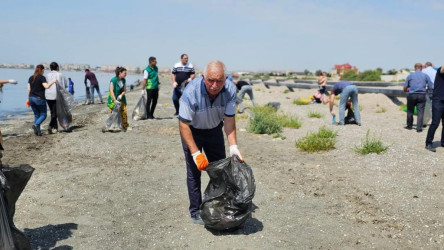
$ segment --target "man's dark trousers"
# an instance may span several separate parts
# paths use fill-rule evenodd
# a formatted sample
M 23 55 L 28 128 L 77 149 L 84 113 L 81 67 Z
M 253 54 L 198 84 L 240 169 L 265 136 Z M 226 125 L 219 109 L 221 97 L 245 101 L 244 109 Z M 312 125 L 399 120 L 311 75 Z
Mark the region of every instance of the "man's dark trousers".
M 195 143 L 201 152 L 204 151 L 207 158 L 210 163 L 216 161 L 226 158 L 224 138 L 223 131 L 222 132 L 223 123 L 221 122 L 218 126 L 212 129 L 196 129 L 190 126 Z M 187 169 L 187 180 L 188 192 L 190 204 L 189 209 L 191 216 L 199 214 L 200 206 L 202 202 L 201 187 L 201 173 L 198 169 L 188 148 L 182 138 L 182 143 Z
M 421 131 L 422 129 L 424 113 L 426 101 L 426 94 L 424 93 L 412 93 L 407 95 L 407 125 L 408 127 L 412 127 L 413 123 L 413 118 L 414 108 L 416 105 L 417 109 L 417 131 Z
M 441 120 L 443 121 L 443 125 L 441 139 L 441 144 L 443 147 L 444 143 L 444 100 L 432 100 L 432 122 L 428 130 L 426 141 L 426 145 L 432 144 L 433 142 L 434 136 L 437 129 Z

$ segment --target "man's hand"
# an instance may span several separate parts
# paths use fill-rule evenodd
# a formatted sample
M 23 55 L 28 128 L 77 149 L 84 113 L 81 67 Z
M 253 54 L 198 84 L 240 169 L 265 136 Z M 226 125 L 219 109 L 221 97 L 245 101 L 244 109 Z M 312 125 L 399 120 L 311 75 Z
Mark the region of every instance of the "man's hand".
M 113 102 L 116 104 L 120 104 L 120 100 L 119 102 L 117 99 Z
M 12 84 L 17 84 L 18 83 L 17 80 L 11 79 L 9 79 L 8 82 Z
M 239 150 L 237 145 L 231 145 L 230 148 L 230 156 L 232 156 L 237 155 L 243 163 L 244 159 L 241 154 Z
M 187 81 L 188 84 L 191 80 L 191 78 L 188 78 Z
M 175 82 L 173 84 L 173 88 L 177 88 L 178 84 L 179 83 Z
M 207 168 L 209 164 L 209 163 L 205 155 L 200 152 L 202 151 L 198 151 L 192 154 L 193 158 L 194 161 L 199 171 L 201 171 Z

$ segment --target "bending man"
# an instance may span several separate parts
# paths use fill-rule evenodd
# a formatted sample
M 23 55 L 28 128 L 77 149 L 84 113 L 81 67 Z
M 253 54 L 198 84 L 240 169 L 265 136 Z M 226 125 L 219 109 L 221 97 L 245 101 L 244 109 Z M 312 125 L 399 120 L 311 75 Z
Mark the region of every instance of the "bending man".
M 189 211 L 194 223 L 199 224 L 204 224 L 200 217 L 200 212 L 199 208 L 202 202 L 201 187 L 201 172 L 209 165 L 208 161 L 212 162 L 226 158 L 224 139 L 222 129 L 223 126 L 230 146 L 230 155 L 237 155 L 243 160 L 237 146 L 235 119 L 236 91 L 236 87 L 230 81 L 226 79 L 224 63 L 217 61 L 211 61 L 206 67 L 203 77 L 200 77 L 190 82 L 184 92 L 180 101 L 179 120 L 179 126 L 187 170 L 187 181 L 189 198 L 190 202 Z M 202 152 L 204 149 L 205 155 Z

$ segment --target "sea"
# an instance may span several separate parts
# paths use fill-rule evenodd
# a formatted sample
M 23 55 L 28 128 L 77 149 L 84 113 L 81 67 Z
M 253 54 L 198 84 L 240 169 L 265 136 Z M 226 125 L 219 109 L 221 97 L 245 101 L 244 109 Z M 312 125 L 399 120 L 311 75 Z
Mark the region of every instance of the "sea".
M 0 94 L 0 120 L 10 119 L 11 118 L 24 115 L 29 113 L 32 114 L 31 108 L 26 107 L 27 95 L 27 88 L 29 77 L 34 74 L 34 69 L 18 69 L 0 68 L 0 80 L 14 79 L 18 81 L 18 85 L 9 84 L 5 84 L 2 91 Z M 85 73 L 82 71 L 60 71 L 66 78 L 70 78 L 74 83 L 74 97 L 79 102 L 85 102 L 86 92 L 84 82 Z M 96 72 L 93 71 L 96 75 L 99 84 L 100 90 L 105 102 L 107 99 L 109 88 L 110 79 L 116 75 L 112 73 Z M 135 83 L 137 79 L 142 80 L 144 76 L 140 75 L 132 75 L 128 74 L 126 78 L 127 87 Z M 45 75 L 50 71 L 45 69 Z M 97 92 L 93 93 L 97 98 Z

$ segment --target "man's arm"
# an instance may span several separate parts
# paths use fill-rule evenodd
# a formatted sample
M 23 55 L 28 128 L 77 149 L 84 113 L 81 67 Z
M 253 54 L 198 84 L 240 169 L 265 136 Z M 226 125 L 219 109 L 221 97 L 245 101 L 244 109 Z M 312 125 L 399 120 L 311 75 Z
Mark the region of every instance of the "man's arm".
M 175 79 L 176 77 L 176 75 L 175 74 L 171 74 L 171 78 L 173 83 L 173 88 L 175 88 L 179 85 L 178 84 Z
M 444 74 L 444 64 L 441 68 L 440 73 L 443 74 Z
M 230 146 L 233 145 L 237 145 L 236 128 L 235 121 L 235 117 L 229 117 L 225 116 L 224 119 L 224 130 L 227 136 L 227 139 Z
M 86 74 L 85 73 L 85 77 L 84 82 L 86 88 L 87 86 L 87 82 L 88 78 Z
M 195 78 L 195 74 L 194 73 L 190 75 L 190 79 L 193 80 Z
M 335 98 L 335 94 L 333 90 L 332 90 L 330 95 L 330 99 L 329 106 L 330 113 L 332 113 L 333 109 L 334 102 Z
M 181 120 L 179 120 L 179 128 L 181 136 L 183 140 L 187 146 L 191 154 L 193 154 L 197 152 L 199 150 L 194 140 L 190 127 L 189 123 L 187 123 Z

